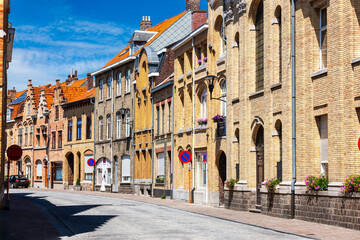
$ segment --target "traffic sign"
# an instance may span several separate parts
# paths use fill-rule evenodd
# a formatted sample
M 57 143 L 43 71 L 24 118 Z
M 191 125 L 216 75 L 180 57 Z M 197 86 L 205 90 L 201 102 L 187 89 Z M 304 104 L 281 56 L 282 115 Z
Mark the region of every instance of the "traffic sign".
M 91 158 L 87 160 L 87 163 L 90 167 L 95 166 L 95 160 L 92 158 Z
M 179 160 L 183 163 L 187 163 L 191 162 L 192 155 L 191 154 L 189 151 L 184 151 L 186 150 L 182 151 L 179 154 Z
M 11 145 L 7 150 L 7 155 L 8 159 L 15 161 L 19 160 L 21 158 L 22 154 L 22 150 L 20 146 L 16 145 Z

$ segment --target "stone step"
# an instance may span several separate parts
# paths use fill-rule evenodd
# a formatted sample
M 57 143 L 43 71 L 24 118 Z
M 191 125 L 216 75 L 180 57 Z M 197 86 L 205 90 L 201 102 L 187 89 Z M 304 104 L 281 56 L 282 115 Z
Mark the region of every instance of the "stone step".
M 261 209 L 249 209 L 249 212 L 256 213 L 261 213 Z
M 255 208 L 261 210 L 261 205 L 255 205 Z

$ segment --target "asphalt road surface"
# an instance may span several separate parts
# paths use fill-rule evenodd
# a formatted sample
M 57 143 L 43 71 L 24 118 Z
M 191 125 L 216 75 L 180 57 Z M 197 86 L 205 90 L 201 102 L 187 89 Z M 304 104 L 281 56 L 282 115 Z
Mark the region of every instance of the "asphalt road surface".
M 35 191 L 22 189 L 16 190 L 14 189 L 11 193 L 18 198 L 26 198 L 26 200 L 36 204 L 60 233 L 61 238 L 66 239 L 253 239 L 303 239 L 298 236 L 263 228 L 217 218 L 163 206 L 156 205 L 142 202 L 110 197 L 80 194 L 68 192 Z

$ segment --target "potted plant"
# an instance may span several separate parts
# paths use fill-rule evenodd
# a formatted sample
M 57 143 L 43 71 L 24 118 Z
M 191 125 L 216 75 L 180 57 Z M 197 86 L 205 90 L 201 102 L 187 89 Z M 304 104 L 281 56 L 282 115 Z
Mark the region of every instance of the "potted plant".
M 207 118 L 200 118 L 202 119 L 198 119 L 197 121 L 199 125 L 206 125 L 207 123 Z
M 78 178 L 76 182 L 75 189 L 77 191 L 81 191 L 80 179 Z
M 327 191 L 328 189 L 328 178 L 324 175 L 322 174 L 318 176 L 318 177 L 310 175 L 311 176 L 306 176 L 305 183 L 309 191 Z
M 281 180 L 278 178 L 271 178 L 273 179 L 268 180 L 270 179 L 267 179 L 265 185 L 269 193 L 270 192 L 275 192 L 273 191 L 277 188 L 275 187 L 280 184 Z
M 157 178 L 155 179 L 157 184 L 163 184 L 164 182 L 164 178 Z
M 207 63 L 207 57 L 204 57 L 203 60 L 204 63 Z
M 360 192 L 360 174 L 355 175 L 347 176 L 343 183 L 343 186 L 341 188 L 341 192 L 343 193 Z
M 233 190 L 235 186 L 235 184 L 240 180 L 236 179 L 231 178 L 231 179 L 226 180 L 225 183 L 226 187 L 230 190 Z
M 202 61 L 200 58 L 197 62 L 200 66 L 202 62 Z
M 212 118 L 214 122 L 219 122 L 223 121 L 225 117 L 222 115 L 217 115 Z

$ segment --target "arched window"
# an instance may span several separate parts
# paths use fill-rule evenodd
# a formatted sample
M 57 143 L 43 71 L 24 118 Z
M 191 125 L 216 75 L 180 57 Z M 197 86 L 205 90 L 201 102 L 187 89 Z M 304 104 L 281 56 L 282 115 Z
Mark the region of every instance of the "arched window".
M 222 16 L 218 16 L 215 23 L 215 33 L 216 31 L 215 38 L 215 49 L 216 57 L 219 57 L 226 53 L 226 42 L 225 29 Z
M 131 133 L 130 117 L 130 112 L 127 112 L 126 115 L 126 137 L 130 137 Z
M 200 108 L 201 118 L 206 118 L 207 116 L 207 90 L 208 89 L 204 88 L 201 94 L 200 99 Z
M 103 118 L 101 115 L 99 118 L 99 140 L 103 140 Z
M 275 15 L 277 20 L 278 26 L 278 41 L 279 59 L 278 57 L 279 65 L 279 82 L 282 82 L 282 32 L 281 11 L 281 7 L 279 6 L 276 11 Z
M 126 73 L 126 93 L 129 93 L 130 91 L 131 82 L 130 77 L 131 72 L 129 68 Z
M 103 80 L 100 80 L 99 85 L 99 101 L 102 101 L 103 99 Z
M 107 139 L 110 139 L 111 137 L 111 116 L 109 115 L 107 115 Z
M 227 113 L 226 108 L 226 98 L 227 92 L 226 85 L 226 81 L 223 81 L 221 84 L 221 99 L 224 101 L 221 101 L 221 115 L 226 116 Z
M 116 132 L 117 132 L 116 136 L 118 139 L 121 138 L 121 116 L 120 112 L 117 112 L 116 117 L 116 125 L 117 123 Z
M 263 14 L 263 1 L 261 0 L 258 7 L 257 11 L 255 24 L 256 32 L 256 87 L 255 91 L 259 91 L 264 89 L 264 35 Z
M 110 76 L 107 80 L 107 97 L 108 99 L 111 98 L 111 80 Z
M 121 74 L 120 72 L 117 76 L 117 96 L 120 96 L 121 94 Z

